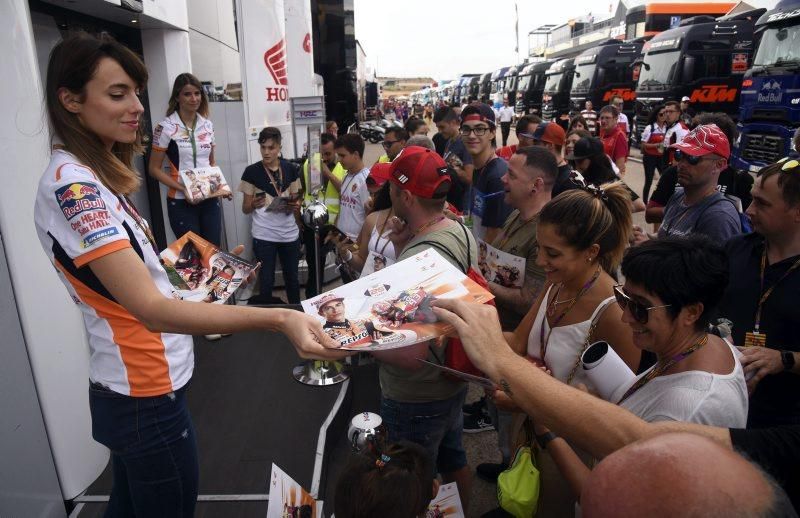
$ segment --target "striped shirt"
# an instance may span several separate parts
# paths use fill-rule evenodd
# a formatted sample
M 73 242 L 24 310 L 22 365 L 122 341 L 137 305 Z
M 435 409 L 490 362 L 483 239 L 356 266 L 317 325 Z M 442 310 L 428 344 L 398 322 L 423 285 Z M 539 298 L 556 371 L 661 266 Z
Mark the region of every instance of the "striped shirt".
M 66 151 L 55 150 L 45 174 L 40 179 L 35 205 L 34 220 L 41 245 L 56 269 L 70 296 L 82 313 L 88 338 L 90 354 L 89 381 L 99 383 L 120 394 L 139 397 L 164 395 L 183 387 L 191 378 L 194 366 L 193 343 L 191 336 L 152 332 L 115 300 L 88 266 L 93 261 L 117 251 L 131 247 L 145 265 L 155 285 L 165 297 L 177 297 L 145 232 L 146 222 L 134 214 L 134 210 L 103 185 L 91 170 Z
M 587 128 L 589 132 L 593 135 L 597 136 L 597 119 L 598 115 L 596 111 L 592 110 L 588 110 L 584 109 L 586 110 L 581 111 L 581 116 L 586 120 L 587 124 Z

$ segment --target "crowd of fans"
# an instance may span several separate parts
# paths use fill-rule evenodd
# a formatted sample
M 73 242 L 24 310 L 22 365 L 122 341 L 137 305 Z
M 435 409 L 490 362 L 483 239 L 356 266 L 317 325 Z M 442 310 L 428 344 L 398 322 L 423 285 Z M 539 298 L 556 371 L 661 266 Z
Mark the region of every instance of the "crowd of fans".
M 434 300 L 432 314 L 451 324 L 471 362 L 495 384 L 482 404 L 465 406 L 466 385 L 415 359 L 423 355 L 436 364 L 453 341 L 444 340 L 378 353 L 382 417 L 389 433 L 386 447 L 352 457 L 338 482 L 334 507 L 338 518 L 422 516 L 437 487 L 436 475 L 457 484 L 464 509 L 468 509 L 472 474 L 461 436 L 493 422 L 498 431 L 502 463 L 476 466 L 482 477 L 497 479 L 518 443 L 531 445 L 541 477 L 537 516 L 641 516 L 795 516 L 800 499 L 800 345 L 795 334 L 800 312 L 794 298 L 800 291 L 800 161 L 788 156 L 751 177 L 728 166 L 735 129 L 722 114 L 700 114 L 685 123 L 686 108 L 670 101 L 656 112 L 643 148 L 662 178 L 648 202 L 647 219 L 662 224 L 654 234 L 632 224 L 632 213 L 644 205 L 625 183 L 628 127 L 614 102 L 592 117 L 590 105 L 568 130 L 528 115 L 517 122 L 518 145 L 496 148 L 497 131 L 506 121 L 487 105 L 474 103 L 457 110 L 442 106 L 431 115 L 438 132 L 433 142 L 418 125 L 387 133 L 386 159 L 366 168 L 360 135 L 324 133 L 320 148 L 323 183 L 319 193 L 308 194 L 309 168 L 281 159 L 281 131 L 266 127 L 258 137 L 262 158 L 241 174 L 242 211 L 252 215 L 253 250 L 262 263 L 261 296 L 271 296 L 276 258 L 281 260 L 289 301 L 299 301 L 298 267 L 301 235 L 311 258 L 315 244 L 297 220 L 302 200 L 319 199 L 334 217 L 325 245 L 335 252 L 345 282 L 432 247 L 463 273 L 475 276 L 482 243 L 527 260 L 521 288 L 487 282 L 497 306 Z M 344 356 L 314 317 L 286 309 L 191 303 L 176 298 L 148 227 L 128 198 L 140 185 L 131 160 L 140 143 L 141 90 L 147 83 L 147 70 L 137 55 L 109 38 L 76 35 L 56 45 L 49 60 L 46 104 L 56 146 L 36 193 L 35 224 L 42 246 L 85 318 L 91 353 L 89 396 L 94 438 L 110 448 L 114 470 L 109 515 L 193 515 L 198 491 L 197 446 L 185 395 L 193 368 L 192 334 L 269 330 L 284 333 L 304 358 L 340 358 Z M 221 240 L 220 201 L 192 203 L 177 175 L 178 169 L 214 166 L 214 137 L 205 90 L 190 73 L 175 80 L 166 117 L 155 127 L 149 173 L 166 185 L 170 224 L 177 235 L 192 229 L 216 245 Z M 636 376 L 602 397 L 579 363 L 581 354 L 594 341 L 603 341 Z M 83 237 L 75 210 L 106 220 L 104 232 Z M 310 260 L 309 276 L 322 277 L 324 262 Z M 126 423 L 149 423 L 132 435 Z M 530 441 L 516 426 L 534 431 Z

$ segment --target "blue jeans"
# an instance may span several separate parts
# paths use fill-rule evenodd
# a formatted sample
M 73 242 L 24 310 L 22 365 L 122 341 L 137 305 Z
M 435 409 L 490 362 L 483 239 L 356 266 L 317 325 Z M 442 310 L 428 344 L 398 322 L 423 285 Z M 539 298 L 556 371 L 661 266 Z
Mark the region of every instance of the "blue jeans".
M 186 232 L 191 231 L 215 245 L 219 246 L 221 241 L 222 225 L 222 212 L 219 198 L 212 198 L 193 205 L 182 199 L 167 198 L 168 215 L 171 228 L 177 239 L 183 236 Z
M 199 473 L 195 432 L 186 404 L 185 387 L 167 395 L 151 397 L 130 397 L 113 392 L 96 384 L 91 384 L 89 391 L 93 438 L 111 450 L 113 485 L 105 516 L 110 518 L 125 517 L 193 517 L 197 498 Z
M 291 242 L 274 242 L 261 240 L 253 238 L 253 250 L 257 260 L 261 262 L 260 276 L 260 297 L 265 300 L 271 297 L 274 284 L 276 264 L 276 255 L 280 259 L 288 303 L 293 304 L 300 304 L 299 277 L 300 243 L 299 239 Z
M 462 406 L 467 392 L 465 388 L 453 397 L 444 400 L 418 403 L 408 403 L 382 398 L 380 414 L 387 428 L 387 438 L 390 444 L 404 439 L 422 445 L 429 453 L 438 472 L 443 474 L 454 473 L 468 464 L 462 440 L 463 420 Z

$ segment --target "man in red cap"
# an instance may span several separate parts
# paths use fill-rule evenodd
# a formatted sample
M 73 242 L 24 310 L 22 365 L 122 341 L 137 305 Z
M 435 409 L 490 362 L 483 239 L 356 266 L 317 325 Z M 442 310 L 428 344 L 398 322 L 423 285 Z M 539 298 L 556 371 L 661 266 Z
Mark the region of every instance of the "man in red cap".
M 461 410 L 466 393 L 466 384 L 442 376 L 438 369 L 423 365 L 409 368 L 418 352 L 413 347 L 396 350 L 392 363 L 381 361 L 379 372 L 382 393 L 381 414 L 386 424 L 390 443 L 404 438 L 420 444 L 428 450 L 446 482 L 457 482 L 463 505 L 465 509 L 470 491 L 471 474 L 462 442 L 463 415 Z M 446 162 L 434 151 L 416 146 L 408 146 L 391 163 L 390 195 L 394 212 L 404 223 L 395 228 L 395 243 L 399 252 L 398 261 L 408 258 L 431 247 L 462 272 L 477 264 L 477 245 L 469 231 L 461 224 L 444 216 L 443 209 L 451 179 Z M 438 364 L 445 356 L 445 348 L 431 343 L 427 359 Z M 397 358 L 406 351 L 408 358 Z
M 727 198 L 717 190 L 719 174 L 726 168 L 730 150 L 729 140 L 716 124 L 700 125 L 687 134 L 681 142 L 672 145 L 677 166 L 679 186 L 665 207 L 663 223 L 658 232 L 658 237 L 699 233 L 703 234 L 722 244 L 731 237 L 742 233 L 739 211 L 732 200 Z M 646 235 L 637 226 L 634 230 L 634 241 L 638 243 L 646 239 Z

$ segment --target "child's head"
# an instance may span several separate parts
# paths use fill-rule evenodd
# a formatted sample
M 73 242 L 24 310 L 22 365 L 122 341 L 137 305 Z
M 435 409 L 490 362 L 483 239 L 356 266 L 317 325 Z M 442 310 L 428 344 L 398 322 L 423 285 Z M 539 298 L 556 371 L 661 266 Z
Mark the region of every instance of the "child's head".
M 384 518 L 413 518 L 424 514 L 437 489 L 435 485 L 433 464 L 428 452 L 421 446 L 406 440 L 386 447 L 382 453 L 365 452 L 351 457 L 340 476 L 336 486 L 334 507 L 336 518 L 358 518 L 368 516 L 374 516 Z

